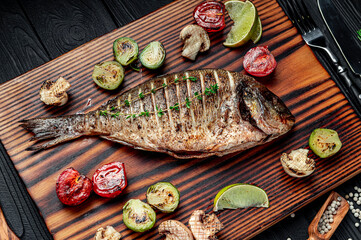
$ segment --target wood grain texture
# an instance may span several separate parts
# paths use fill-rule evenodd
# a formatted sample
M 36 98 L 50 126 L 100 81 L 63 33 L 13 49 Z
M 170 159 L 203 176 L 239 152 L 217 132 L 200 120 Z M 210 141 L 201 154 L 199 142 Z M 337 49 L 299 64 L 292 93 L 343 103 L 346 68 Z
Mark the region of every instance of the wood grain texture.
M 17 240 L 19 239 L 11 230 L 7 225 L 5 218 L 2 211 L 0 209 L 0 240 Z
M 90 239 L 99 226 L 112 225 L 124 235 L 125 239 L 157 239 L 156 228 L 147 233 L 139 234 L 127 230 L 122 222 L 121 207 L 129 198 L 139 198 L 143 200 L 147 187 L 158 181 L 170 181 L 178 187 L 182 195 L 180 208 L 174 214 L 158 214 L 157 227 L 163 219 L 176 219 L 186 223 L 192 211 L 196 209 L 210 209 L 215 193 L 226 185 L 237 182 L 253 183 L 265 189 L 270 197 L 271 207 L 267 209 L 249 209 L 220 212 L 219 217 L 225 226 L 220 235 L 220 239 L 241 239 L 248 238 L 265 229 L 330 189 L 359 173 L 359 160 L 356 153 L 360 147 L 358 140 L 360 129 L 360 121 L 336 86 L 294 29 L 278 5 L 274 0 L 262 1 L 255 1 L 264 27 L 264 33 L 260 44 L 269 46 L 278 61 L 278 66 L 273 76 L 263 83 L 282 98 L 296 117 L 297 124 L 292 132 L 285 137 L 268 144 L 237 154 L 220 158 L 212 158 L 200 160 L 178 161 L 164 155 L 139 151 L 117 144 L 94 138 L 85 138 L 37 153 L 31 153 L 23 150 L 31 144 L 27 140 L 32 136 L 18 126 L 17 120 L 25 118 L 75 113 L 83 108 L 90 97 L 95 108 L 106 100 L 117 94 L 100 90 L 92 82 L 90 78 L 93 66 L 97 62 L 112 59 L 111 42 L 120 35 L 129 36 L 137 40 L 142 49 L 151 40 L 159 40 L 163 42 L 168 53 L 165 67 L 157 72 L 146 71 L 138 73 L 128 71 L 122 88 L 126 90 L 158 74 L 205 67 L 222 68 L 229 70 L 242 71 L 242 56 L 253 44 L 237 49 L 227 49 L 222 46 L 225 34 L 230 28 L 230 20 L 227 18 L 228 27 L 222 33 L 211 34 L 212 50 L 199 56 L 196 62 L 192 63 L 180 58 L 181 45 L 177 35 L 185 25 L 194 22 L 190 16 L 197 1 L 177 1 L 145 19 L 141 19 L 123 28 L 118 29 L 5 84 L 0 87 L 1 106 L 3 110 L 0 114 L 0 137 L 46 221 L 55 239 Z M 103 199 L 93 195 L 85 204 L 72 208 L 62 206 L 55 195 L 55 182 L 58 174 L 66 168 L 71 166 L 90 177 L 95 170 L 103 164 L 112 161 L 125 161 L 128 175 L 129 185 L 121 197 L 113 200 Z M 340 154 L 330 159 L 324 160 L 317 159 L 317 171 L 312 176 L 305 179 L 293 179 L 283 172 L 279 159 L 281 153 L 299 147 L 306 147 L 308 135 L 316 127 L 329 127 L 338 131 L 344 144 Z M 42 80 L 56 78 L 60 75 L 67 77 L 72 85 L 70 102 L 63 108 L 47 108 L 38 99 L 37 92 Z M 166 18 L 172 13 L 177 13 L 170 18 Z
M 141 4 L 134 1 L 126 1 L 108 0 L 104 0 L 105 3 L 112 15 L 118 27 L 124 26 L 126 24 L 139 18 L 144 16 L 144 12 L 150 13 L 156 10 L 165 5 L 170 3 L 175 0 L 150 0 L 146 1 Z M 121 12 L 122 14 L 118 14 Z
M 7 154 L 4 146 L 0 143 L 0 197 L 0 205 L 3 213 L 6 218 L 9 228 L 13 229 L 14 234 L 23 240 L 42 239 L 52 239 L 50 234 L 44 221 L 41 217 L 37 206 L 31 198 L 24 183 L 18 174 L 17 170 L 15 168 L 13 163 Z M 0 233 L 0 238 L 3 237 Z
M 0 5 L 0 16 L 1 14 L 0 23 L 0 55 L 2 56 L 0 59 L 0 68 L 1 76 L 0 81 L 1 83 L 11 79 L 50 60 L 50 59 L 46 51 L 43 47 L 36 34 L 32 28 L 29 21 L 17 1 L 9 0 L 3 0 Z
M 75 1 L 67 0 L 63 1 L 47 0 L 41 0 L 31 1 L 21 0 L 20 3 L 25 11 L 44 46 L 52 59 L 79 46 L 116 28 L 114 23 L 101 0 L 87 1 Z M 95 12 L 98 14 L 93 14 Z

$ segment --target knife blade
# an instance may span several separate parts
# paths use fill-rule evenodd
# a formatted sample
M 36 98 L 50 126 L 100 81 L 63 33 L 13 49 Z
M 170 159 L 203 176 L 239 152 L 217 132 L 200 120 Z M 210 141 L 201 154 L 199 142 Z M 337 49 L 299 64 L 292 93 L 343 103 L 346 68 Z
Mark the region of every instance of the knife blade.
M 327 27 L 351 70 L 361 78 L 361 41 L 359 38 L 358 32 L 361 28 L 361 24 L 354 26 L 355 30 L 351 30 L 346 26 L 350 25 L 345 21 L 337 7 L 332 0 L 317 0 L 319 10 L 324 21 Z

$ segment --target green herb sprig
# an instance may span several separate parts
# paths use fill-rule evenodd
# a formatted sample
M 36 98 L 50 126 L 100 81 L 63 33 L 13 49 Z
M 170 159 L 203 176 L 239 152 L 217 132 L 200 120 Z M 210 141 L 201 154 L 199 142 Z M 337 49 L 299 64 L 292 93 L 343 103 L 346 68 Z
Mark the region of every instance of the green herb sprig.
M 129 99 L 124 100 L 124 103 L 117 106 L 112 106 L 109 113 L 108 110 L 100 110 L 99 113 L 100 116 L 105 116 L 109 115 L 114 118 L 121 116 L 125 116 L 127 120 L 128 119 L 132 118 L 134 119 L 140 116 L 144 116 L 148 117 L 152 114 L 157 114 L 157 116 L 161 118 L 165 113 L 165 112 L 169 110 L 180 111 L 180 107 L 184 105 L 186 108 L 190 109 L 193 99 L 203 100 L 203 95 L 208 96 L 216 94 L 219 88 L 218 84 L 211 85 L 205 89 L 204 93 L 200 92 L 201 93 L 195 92 L 192 98 L 187 97 L 183 103 L 176 103 L 172 106 L 167 109 L 162 109 L 156 105 L 156 111 L 152 112 L 147 111 L 140 112 L 139 114 L 135 113 L 120 113 L 119 111 L 115 112 L 114 111 L 124 106 L 130 107 L 131 103 L 138 100 L 144 99 L 146 95 L 155 94 L 157 90 L 168 87 L 170 85 L 179 83 L 180 79 L 179 78 L 175 78 L 174 82 L 170 82 L 169 84 L 163 83 L 161 87 L 153 88 L 148 92 L 144 92 L 146 93 L 140 92 L 135 99 Z M 184 81 L 189 80 L 195 82 L 199 79 L 195 77 L 187 77 L 183 76 L 181 79 Z

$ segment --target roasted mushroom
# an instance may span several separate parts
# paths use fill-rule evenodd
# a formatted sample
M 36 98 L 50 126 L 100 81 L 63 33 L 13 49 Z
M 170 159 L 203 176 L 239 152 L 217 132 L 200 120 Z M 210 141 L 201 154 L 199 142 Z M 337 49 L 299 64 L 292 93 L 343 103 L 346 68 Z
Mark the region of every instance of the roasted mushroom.
M 165 240 L 193 240 L 192 232 L 182 223 L 176 220 L 166 220 L 168 221 L 163 221 L 160 225 L 158 229 L 160 235 L 164 235 L 166 236 Z
M 284 153 L 282 154 L 280 159 L 285 172 L 291 176 L 301 178 L 301 177 L 305 177 L 311 174 L 315 169 L 315 163 L 314 159 L 308 158 L 307 155 L 309 150 L 300 148 L 302 149 L 292 150 L 290 154 Z
M 192 213 L 192 214 L 189 221 L 190 228 L 196 240 L 204 240 L 217 239 L 217 238 L 215 234 L 220 231 L 223 227 L 223 225 L 222 224 L 214 213 L 210 214 L 204 214 L 206 213 L 202 210 L 197 210 Z
M 210 46 L 210 40 L 207 32 L 201 27 L 197 25 L 188 25 L 184 28 L 183 28 L 180 34 L 180 38 L 184 43 L 182 54 L 182 56 L 187 58 L 191 60 L 195 60 L 196 56 L 197 56 L 198 52 L 204 52 L 208 50 Z
M 96 240 L 117 240 L 121 239 L 121 234 L 115 230 L 112 226 L 107 226 L 105 229 L 101 227 L 97 231 L 94 238 Z
M 54 82 L 49 80 L 45 81 L 42 85 L 39 93 L 40 95 L 40 100 L 44 102 L 45 104 L 50 105 L 61 106 L 65 104 L 68 100 L 68 95 L 66 92 L 70 87 L 71 85 L 65 78 L 61 77 Z

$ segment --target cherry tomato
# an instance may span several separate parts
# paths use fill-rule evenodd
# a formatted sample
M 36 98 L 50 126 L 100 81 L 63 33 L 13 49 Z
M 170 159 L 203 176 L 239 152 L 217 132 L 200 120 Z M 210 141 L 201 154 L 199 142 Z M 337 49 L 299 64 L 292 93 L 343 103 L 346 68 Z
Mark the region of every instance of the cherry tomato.
M 214 32 L 221 31 L 225 26 L 225 6 L 223 3 L 216 1 L 205 1 L 196 6 L 196 7 L 193 12 L 193 16 L 198 25 L 202 27 L 208 32 Z
M 267 46 L 263 46 L 261 47 L 256 47 L 249 50 L 244 57 L 243 64 L 245 70 L 250 74 L 257 77 L 263 77 L 268 75 L 273 72 L 273 71 L 276 67 L 277 63 L 274 57 L 269 50 Z
M 73 206 L 77 205 L 85 201 L 89 197 L 92 190 L 92 183 L 90 179 L 83 175 L 82 175 L 76 170 L 72 168 L 68 168 L 59 175 L 56 185 L 56 192 L 59 199 L 62 203 L 66 205 Z
M 122 191 L 127 185 L 126 173 L 125 172 L 124 163 L 118 162 L 113 162 L 104 165 L 98 169 L 97 169 L 92 178 L 94 186 L 94 192 L 100 196 L 104 197 L 113 198 L 119 195 Z

